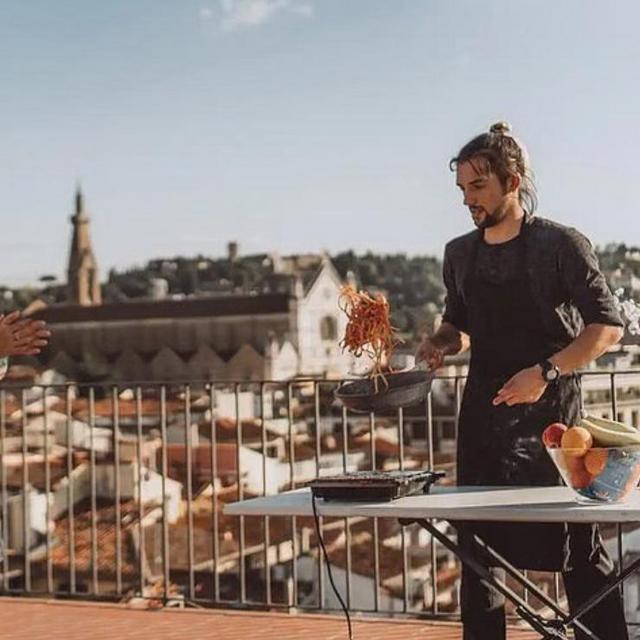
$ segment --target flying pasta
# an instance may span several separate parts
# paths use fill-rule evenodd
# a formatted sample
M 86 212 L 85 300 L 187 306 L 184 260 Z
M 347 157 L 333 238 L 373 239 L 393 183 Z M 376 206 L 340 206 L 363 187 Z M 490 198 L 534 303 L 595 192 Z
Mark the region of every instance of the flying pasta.
M 348 318 L 345 335 L 340 344 L 343 350 L 347 350 L 357 358 L 365 354 L 372 358 L 373 364 L 370 376 L 373 380 L 375 392 L 378 393 L 378 378 L 382 379 L 383 383 L 388 386 L 383 370 L 397 344 L 403 341 L 396 336 L 389 317 L 389 304 L 385 297 L 379 293 L 372 296 L 363 291 L 358 292 L 352 285 L 345 285 L 341 290 L 339 302 L 340 309 L 344 311 Z

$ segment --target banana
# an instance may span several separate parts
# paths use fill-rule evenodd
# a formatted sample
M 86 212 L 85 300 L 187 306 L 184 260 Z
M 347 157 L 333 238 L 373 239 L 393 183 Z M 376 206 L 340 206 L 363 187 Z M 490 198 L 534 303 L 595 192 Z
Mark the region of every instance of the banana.
M 625 433 L 637 434 L 638 430 L 632 426 L 619 422 L 602 418 L 598 418 L 590 415 L 586 415 L 585 418 L 590 422 L 598 426 L 608 429 Z
M 640 432 L 633 433 L 611 429 L 595 423 L 591 420 L 585 418 L 580 422 L 580 426 L 586 428 L 593 438 L 595 446 L 617 446 L 640 445 Z

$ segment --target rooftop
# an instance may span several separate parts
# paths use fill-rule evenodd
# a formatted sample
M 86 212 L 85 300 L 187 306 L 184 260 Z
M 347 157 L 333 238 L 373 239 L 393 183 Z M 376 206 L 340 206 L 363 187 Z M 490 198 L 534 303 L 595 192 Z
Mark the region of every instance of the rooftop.
M 346 623 L 342 617 L 310 614 L 295 615 L 272 613 L 187 609 L 135 610 L 125 605 L 66 602 L 17 598 L 0 598 L 0 628 L 11 629 L 11 640 L 30 640 L 35 637 L 50 640 L 85 640 L 89 635 L 94 640 L 146 639 L 165 640 L 209 640 L 214 637 L 235 640 L 255 637 L 258 629 L 261 639 L 296 640 L 303 638 L 321 638 L 325 640 L 342 640 L 347 638 Z M 383 619 L 360 619 L 354 622 L 354 638 L 372 640 L 462 640 L 461 626 L 454 623 L 440 623 Z M 508 640 L 533 640 L 539 636 L 533 632 L 511 628 L 508 634 Z
M 111 303 L 89 306 L 63 304 L 47 307 L 32 314 L 34 318 L 46 320 L 50 324 L 82 322 L 138 320 L 142 319 L 159 318 L 171 319 L 189 317 L 209 317 L 288 313 L 290 306 L 290 296 L 283 294 L 262 294 L 260 295 L 235 295 L 187 298 L 176 300 L 135 300 L 122 303 Z

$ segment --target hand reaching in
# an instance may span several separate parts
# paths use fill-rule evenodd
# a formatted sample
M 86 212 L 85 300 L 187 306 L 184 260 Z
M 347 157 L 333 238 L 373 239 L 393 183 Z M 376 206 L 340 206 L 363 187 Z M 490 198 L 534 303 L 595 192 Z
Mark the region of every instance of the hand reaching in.
M 0 316 L 0 357 L 20 355 L 36 355 L 46 346 L 51 333 L 46 327 L 46 322 L 22 317 L 18 310 L 7 315 Z

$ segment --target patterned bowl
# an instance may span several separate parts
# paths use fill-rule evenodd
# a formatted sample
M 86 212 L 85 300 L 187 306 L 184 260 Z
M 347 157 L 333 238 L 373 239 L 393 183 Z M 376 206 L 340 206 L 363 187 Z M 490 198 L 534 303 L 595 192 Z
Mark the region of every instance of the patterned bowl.
M 640 477 L 640 444 L 614 447 L 592 447 L 585 452 L 577 449 L 547 448 L 548 453 L 558 470 L 565 484 L 574 491 L 579 502 L 603 502 L 612 503 L 624 501 L 638 484 Z

